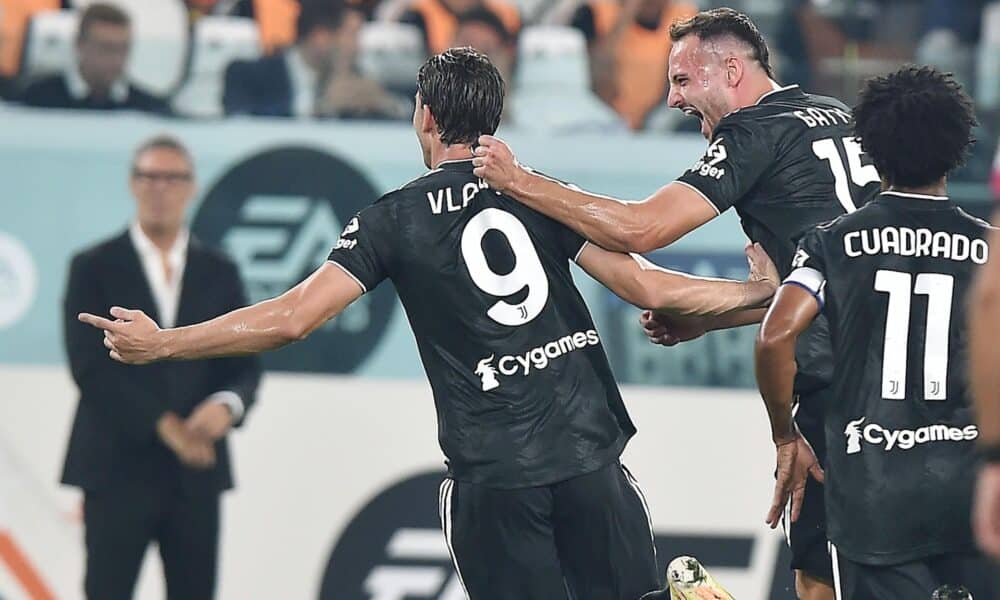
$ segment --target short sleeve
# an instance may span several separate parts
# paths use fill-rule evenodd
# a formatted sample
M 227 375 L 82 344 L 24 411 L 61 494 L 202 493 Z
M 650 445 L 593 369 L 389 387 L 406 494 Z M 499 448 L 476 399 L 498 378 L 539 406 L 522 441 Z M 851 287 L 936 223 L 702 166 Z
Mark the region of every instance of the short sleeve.
M 575 262 L 586 245 L 589 243 L 588 240 L 569 227 L 546 217 L 553 225 L 556 229 L 555 233 L 558 244 L 567 258 Z M 550 180 L 575 191 L 582 191 L 579 187 L 574 184 L 558 179 L 547 174 L 530 168 L 531 167 L 524 167 L 531 173 Z
M 559 233 L 559 241 L 561 247 L 569 259 L 576 262 L 580 254 L 589 242 L 583 237 L 573 230 L 568 227 L 562 227 Z
M 388 202 L 379 202 L 355 215 L 346 225 L 339 239 L 329 255 L 328 260 L 341 268 L 357 282 L 365 292 L 371 291 L 389 275 L 389 271 L 394 259 L 394 248 L 393 241 L 396 237 L 395 226 L 391 206 Z
M 822 229 L 814 228 L 805 234 L 801 240 L 792 261 L 791 272 L 783 283 L 787 285 L 795 285 L 804 289 L 814 296 L 822 308 L 825 302 L 826 269 L 822 245 Z
M 720 123 L 704 156 L 695 163 L 691 168 L 678 178 L 677 182 L 695 189 L 720 213 L 737 204 L 755 185 L 763 173 L 773 161 L 773 149 L 769 137 L 749 123 Z

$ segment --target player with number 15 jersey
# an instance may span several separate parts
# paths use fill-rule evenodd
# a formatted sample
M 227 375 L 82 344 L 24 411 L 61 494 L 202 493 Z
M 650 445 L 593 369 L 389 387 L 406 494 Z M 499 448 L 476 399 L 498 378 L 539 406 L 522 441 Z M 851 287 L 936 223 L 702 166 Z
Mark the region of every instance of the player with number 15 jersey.
M 430 172 L 379 199 L 350 222 L 328 259 L 367 291 L 390 278 L 407 313 L 436 403 L 439 441 L 447 459 L 449 473 L 441 488 L 441 516 L 458 575 L 473 599 L 548 600 L 566 598 L 566 585 L 577 599 L 632 600 L 658 587 L 653 541 L 645 503 L 631 474 L 619 463 L 620 454 L 636 430 L 622 402 L 598 332 L 569 271 L 572 261 L 629 302 L 698 314 L 715 314 L 761 305 L 772 291 L 769 282 L 709 280 L 663 271 L 637 257 L 609 252 L 590 244 L 573 231 L 494 190 L 473 174 L 471 147 L 452 145 L 443 161 L 429 156 Z M 466 49 L 450 51 L 429 60 L 419 78 L 417 129 L 432 149 L 451 133 L 446 126 L 452 104 L 466 111 L 462 86 L 481 87 L 483 81 L 462 82 L 473 75 L 495 82 L 495 71 L 482 56 Z M 768 263 L 758 246 L 749 252 Z M 486 127 L 463 139 L 474 140 Z

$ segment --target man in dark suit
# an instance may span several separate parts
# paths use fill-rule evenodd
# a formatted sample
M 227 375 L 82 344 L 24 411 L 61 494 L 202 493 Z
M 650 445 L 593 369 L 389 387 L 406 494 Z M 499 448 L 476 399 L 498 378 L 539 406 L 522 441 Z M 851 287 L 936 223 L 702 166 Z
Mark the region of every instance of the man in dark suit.
M 71 264 L 64 308 L 66 345 L 73 376 L 81 393 L 61 482 L 83 488 L 86 561 L 85 593 L 90 600 L 129 600 L 148 544 L 156 540 L 163 562 L 169 599 L 204 600 L 213 597 L 216 576 L 220 493 L 233 485 L 226 436 L 231 426 L 239 424 L 254 400 L 261 369 L 254 357 L 159 364 L 134 370 L 108 359 L 101 335 L 75 319 L 80 311 L 106 311 L 113 300 L 143 307 L 164 326 L 189 324 L 211 318 L 247 304 L 236 264 L 190 237 L 184 225 L 184 211 L 194 194 L 193 163 L 185 147 L 173 137 L 159 136 L 143 144 L 134 155 L 130 187 L 137 204 L 137 217 L 128 230 L 77 254 Z
M 131 46 L 131 27 L 128 15 L 119 8 L 109 4 L 94 3 L 88 6 L 81 15 L 76 42 L 76 62 L 68 67 L 64 73 L 44 78 L 28 86 L 22 94 L 21 101 L 27 105 L 45 108 L 108 110 L 137 110 L 158 113 L 169 113 L 169 108 L 165 102 L 129 82 L 126 77 L 125 70 Z
M 346 6 L 342 0 L 315 0 L 303 3 L 297 22 L 297 42 L 281 52 L 252 61 L 233 61 L 226 70 L 223 103 L 226 115 L 246 114 L 258 116 L 297 117 L 390 118 L 407 119 L 412 115 L 412 105 L 406 100 L 389 93 L 373 80 L 366 79 L 355 72 L 354 59 L 363 18 L 359 12 Z

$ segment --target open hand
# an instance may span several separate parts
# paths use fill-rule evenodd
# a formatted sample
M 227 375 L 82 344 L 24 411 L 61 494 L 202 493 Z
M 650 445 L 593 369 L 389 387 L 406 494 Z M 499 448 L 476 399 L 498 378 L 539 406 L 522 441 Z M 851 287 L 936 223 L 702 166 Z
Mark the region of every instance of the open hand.
M 745 251 L 750 269 L 748 281 L 756 281 L 772 283 L 775 289 L 780 285 L 781 281 L 780 275 L 774 263 L 759 243 L 750 243 L 745 247 Z
M 78 320 L 103 330 L 105 335 L 104 344 L 109 350 L 110 357 L 117 361 L 130 364 L 143 364 L 162 359 L 160 338 L 161 330 L 153 320 L 140 310 L 130 310 L 119 307 L 110 308 L 110 314 L 118 320 L 114 321 L 88 313 L 79 313 Z
M 812 448 L 807 441 L 799 432 L 793 440 L 776 445 L 777 457 L 776 479 L 773 498 L 766 520 L 767 524 L 773 529 L 780 523 L 781 516 L 787 504 L 791 501 L 791 522 L 797 522 L 800 513 L 807 481 L 810 475 L 822 484 L 825 475 Z

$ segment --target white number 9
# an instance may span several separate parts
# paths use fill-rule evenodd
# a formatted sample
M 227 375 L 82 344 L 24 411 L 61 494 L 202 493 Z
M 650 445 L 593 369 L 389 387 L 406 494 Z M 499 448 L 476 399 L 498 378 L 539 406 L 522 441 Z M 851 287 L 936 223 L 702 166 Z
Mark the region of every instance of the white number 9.
M 523 224 L 512 214 L 496 208 L 487 208 L 471 219 L 463 231 L 461 242 L 461 250 L 472 281 L 484 292 L 492 296 L 506 298 L 527 288 L 527 297 L 519 304 L 511 304 L 503 300 L 497 302 L 486 312 L 489 317 L 500 324 L 510 326 L 520 326 L 534 319 L 544 309 L 548 296 L 548 279 L 534 246 Z M 515 257 L 514 268 L 507 274 L 496 273 L 490 268 L 482 247 L 483 238 L 489 230 L 497 230 L 506 237 Z

